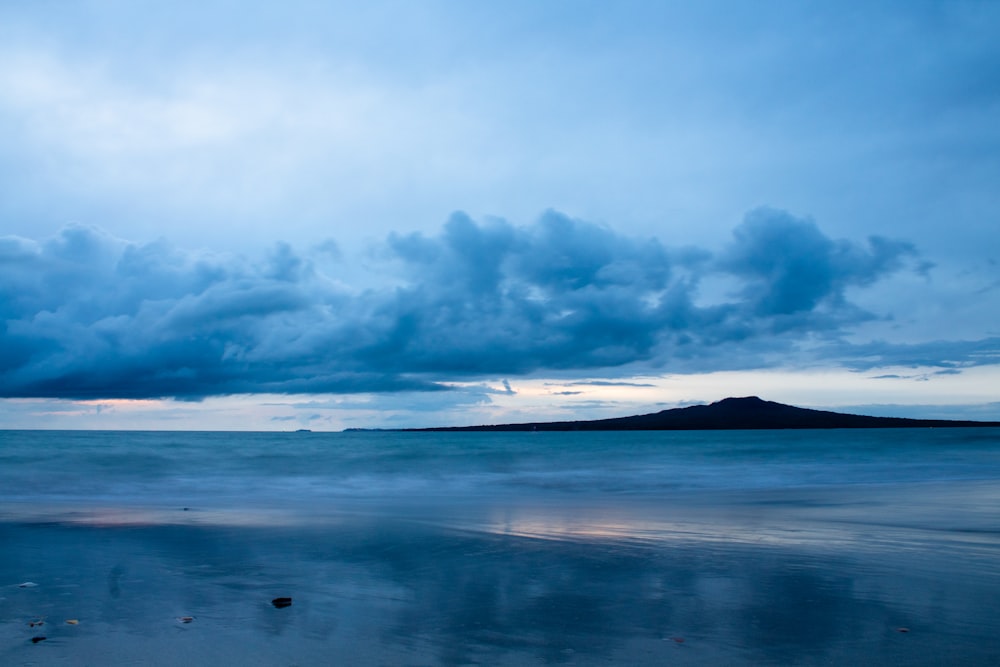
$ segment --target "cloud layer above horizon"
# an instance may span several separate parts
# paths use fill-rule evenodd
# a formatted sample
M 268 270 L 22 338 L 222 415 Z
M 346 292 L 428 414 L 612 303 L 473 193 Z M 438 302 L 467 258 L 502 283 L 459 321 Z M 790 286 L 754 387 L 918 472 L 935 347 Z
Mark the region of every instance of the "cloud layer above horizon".
M 887 314 L 859 306 L 852 297 L 895 275 L 927 273 L 929 266 L 910 242 L 875 236 L 859 241 L 831 239 L 813 222 L 776 209 L 752 210 L 719 251 L 620 234 L 611 228 L 548 211 L 531 225 L 517 226 L 498 218 L 478 222 L 456 212 L 436 235 L 392 233 L 369 252 L 367 276 L 351 275 L 332 241 L 301 251 L 280 242 L 263 258 L 179 248 L 164 240 L 134 244 L 93 227 L 69 226 L 51 238 L 0 237 L 0 385 L 3 397 L 197 399 L 214 395 L 268 393 L 342 393 L 448 389 L 448 382 L 566 372 L 680 373 L 776 367 L 791 363 L 863 368 L 909 364 L 951 369 L 999 362 L 1000 339 L 991 338 L 962 342 L 849 342 L 850 332 Z
M 60 3 L 0 2 L 0 399 L 0 422 L 10 425 L 158 427 L 177 414 L 179 424 L 239 428 L 300 414 L 287 402 L 338 406 L 330 424 L 412 423 L 415 408 L 436 423 L 573 415 L 582 418 L 657 404 L 769 391 L 814 405 L 994 403 L 1000 366 L 1000 122 L 1000 3 L 887 0 L 874 3 L 578 1 L 471 3 L 458 0 L 248 3 L 231 0 L 182 0 L 156 5 L 119 0 L 66 0 Z M 100 419 L 49 417 L 100 409 Z M 149 403 L 148 421 L 128 420 Z

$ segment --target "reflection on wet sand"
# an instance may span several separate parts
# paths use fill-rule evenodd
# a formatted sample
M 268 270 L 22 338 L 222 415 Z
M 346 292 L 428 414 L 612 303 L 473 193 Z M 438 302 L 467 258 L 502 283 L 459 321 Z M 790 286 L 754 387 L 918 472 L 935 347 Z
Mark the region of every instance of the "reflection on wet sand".
M 11 509 L 9 504 L 6 512 L 0 512 L 0 521 L 26 523 L 59 524 L 105 528 L 173 526 L 236 527 L 273 528 L 287 526 L 305 525 L 311 522 L 308 518 L 294 512 L 272 509 L 256 509 L 252 510 L 215 508 L 210 509 L 185 507 L 173 508 L 151 507 L 76 507 L 63 504 L 40 505 L 36 503 Z
M 326 664 L 334 654 L 354 664 L 798 664 L 989 664 L 1000 656 L 996 608 L 1000 578 L 987 563 L 955 570 L 948 543 L 897 550 L 887 543 L 864 550 L 844 548 L 847 538 L 824 550 L 823 531 L 850 533 L 850 528 L 815 527 L 803 543 L 734 522 L 659 521 L 610 506 L 602 510 L 498 508 L 475 528 L 472 521 L 393 518 L 392 513 L 359 513 L 309 525 L 233 521 L 222 515 L 207 524 L 137 523 L 137 515 L 95 512 L 85 521 L 0 524 L 0 568 L 11 584 L 27 580 L 40 584 L 32 589 L 3 588 L 0 663 L 59 662 L 85 665 L 103 655 L 163 663 Z M 52 625 L 47 642 L 31 646 L 23 618 L 79 618 L 79 626 Z M 270 601 L 285 595 L 296 600 L 288 609 L 275 609 Z

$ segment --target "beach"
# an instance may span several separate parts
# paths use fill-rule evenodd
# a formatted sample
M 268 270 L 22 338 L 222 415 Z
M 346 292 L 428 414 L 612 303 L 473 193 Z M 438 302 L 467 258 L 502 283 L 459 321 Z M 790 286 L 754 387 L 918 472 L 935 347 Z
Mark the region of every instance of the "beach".
M 902 430 L 891 432 L 757 432 L 677 434 L 222 434 L 5 432 L 0 441 L 0 663 L 13 665 L 202 664 L 293 665 L 426 665 L 995 664 L 1000 658 L 1000 434 L 996 429 Z

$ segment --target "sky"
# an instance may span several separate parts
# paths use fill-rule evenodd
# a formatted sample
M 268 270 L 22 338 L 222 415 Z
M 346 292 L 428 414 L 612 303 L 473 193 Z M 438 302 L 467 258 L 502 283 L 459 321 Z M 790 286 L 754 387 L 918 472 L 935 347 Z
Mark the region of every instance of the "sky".
M 324 430 L 604 418 L 750 395 L 797 405 L 884 415 L 1000 419 L 1000 2 L 504 2 L 412 1 L 247 3 L 234 1 L 17 0 L 0 4 L 0 428 Z

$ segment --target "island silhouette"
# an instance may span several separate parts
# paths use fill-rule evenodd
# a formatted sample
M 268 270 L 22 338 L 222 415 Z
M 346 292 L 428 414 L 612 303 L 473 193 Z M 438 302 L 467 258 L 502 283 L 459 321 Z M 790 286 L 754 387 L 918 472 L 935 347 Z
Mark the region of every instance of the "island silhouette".
M 879 428 L 980 427 L 998 427 L 1000 422 L 882 417 L 842 413 L 804 408 L 764 400 L 756 396 L 734 398 L 730 397 L 710 404 L 671 409 L 649 414 L 584 421 L 567 421 L 398 429 L 405 431 L 590 431 L 643 430 L 713 430 Z

